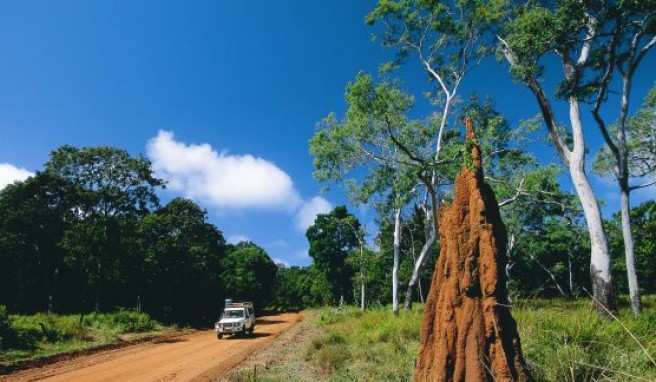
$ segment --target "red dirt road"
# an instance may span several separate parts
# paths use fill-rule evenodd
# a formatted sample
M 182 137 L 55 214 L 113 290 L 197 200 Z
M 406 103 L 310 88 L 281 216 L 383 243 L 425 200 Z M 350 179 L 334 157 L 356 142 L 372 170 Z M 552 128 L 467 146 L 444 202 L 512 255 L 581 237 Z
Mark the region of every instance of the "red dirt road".
M 0 381 L 34 381 L 38 380 L 57 381 L 118 381 L 122 382 L 135 381 L 213 381 L 235 367 L 256 350 L 275 339 L 278 335 L 304 318 L 304 313 L 287 313 L 278 315 L 258 318 L 254 337 L 225 337 L 221 340 L 217 340 L 214 331 L 204 331 L 178 337 L 136 345 L 61 362 L 0 377 Z

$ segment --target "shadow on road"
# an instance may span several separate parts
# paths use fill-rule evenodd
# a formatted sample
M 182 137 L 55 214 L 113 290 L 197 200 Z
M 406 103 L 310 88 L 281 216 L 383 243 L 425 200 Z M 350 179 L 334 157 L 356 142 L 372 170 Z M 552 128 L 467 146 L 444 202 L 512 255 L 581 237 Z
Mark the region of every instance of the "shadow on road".
M 178 338 L 164 338 L 162 339 L 157 339 L 153 341 L 152 342 L 152 343 L 161 344 L 170 344 L 175 343 L 188 342 L 188 339 Z
M 228 335 L 224 336 L 222 340 L 243 339 L 253 339 L 257 338 L 268 337 L 272 335 L 269 333 L 258 333 L 257 331 L 250 335 L 241 335 L 237 334 L 235 335 Z
M 257 325 L 269 325 L 274 324 L 285 323 L 286 321 L 270 319 L 257 319 L 256 322 Z

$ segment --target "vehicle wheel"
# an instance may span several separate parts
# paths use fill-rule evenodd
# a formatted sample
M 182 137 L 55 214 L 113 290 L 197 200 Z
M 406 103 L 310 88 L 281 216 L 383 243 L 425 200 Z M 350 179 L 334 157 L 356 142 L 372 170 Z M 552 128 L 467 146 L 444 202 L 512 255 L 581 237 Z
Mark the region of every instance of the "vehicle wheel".
M 222 339 L 223 335 L 222 333 L 217 333 L 217 338 L 218 340 Z
M 253 336 L 254 332 L 254 326 L 252 326 L 248 331 L 249 336 Z

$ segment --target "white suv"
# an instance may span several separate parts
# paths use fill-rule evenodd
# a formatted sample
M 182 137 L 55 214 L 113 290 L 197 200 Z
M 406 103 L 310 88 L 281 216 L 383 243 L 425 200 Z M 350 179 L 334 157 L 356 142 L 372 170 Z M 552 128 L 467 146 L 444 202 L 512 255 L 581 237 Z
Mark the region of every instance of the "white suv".
M 254 331 L 256 318 L 254 312 L 253 304 L 250 302 L 243 302 L 241 303 L 227 303 L 219 321 L 215 323 L 215 329 L 218 340 L 219 339 L 228 334 L 247 334 L 252 335 Z

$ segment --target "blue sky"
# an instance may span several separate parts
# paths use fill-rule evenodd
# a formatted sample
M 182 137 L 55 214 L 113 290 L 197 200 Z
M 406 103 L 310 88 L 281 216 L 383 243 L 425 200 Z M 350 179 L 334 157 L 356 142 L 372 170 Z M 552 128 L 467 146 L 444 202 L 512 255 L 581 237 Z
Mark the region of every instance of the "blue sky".
M 0 4 L 0 170 L 15 177 L 41 169 L 50 151 L 65 143 L 78 146 L 112 145 L 156 158 L 157 168 L 171 180 L 171 188 L 162 194 L 163 200 L 179 195 L 192 197 L 208 210 L 211 219 L 231 241 L 247 237 L 267 249 L 271 256 L 291 264 L 308 264 L 307 245 L 302 228 L 315 213 L 346 201 L 339 189 L 321 195 L 321 187 L 311 176 L 313 168 L 307 145 L 317 122 L 331 111 L 344 112 L 344 87 L 360 69 L 372 72 L 392 54 L 371 41 L 372 30 L 362 22 L 375 1 L 287 1 L 280 2 L 260 1 L 196 1 L 192 2 L 130 1 L 95 2 L 83 1 L 5 1 Z M 538 113 L 530 92 L 508 80 L 504 69 L 492 60 L 470 76 L 463 88 L 463 96 L 472 91 L 494 96 L 500 109 L 514 122 Z M 426 87 L 420 67 L 411 62 L 398 74 L 419 99 L 419 111 L 430 111 L 419 92 Z M 633 106 L 637 106 L 655 79 L 653 69 L 656 63 L 652 54 L 643 64 L 634 89 Z M 607 202 L 604 212 L 607 217 L 616 209 L 615 187 L 610 182 L 595 180 L 596 191 Z M 601 137 L 588 122 L 591 151 L 596 151 Z M 555 152 L 545 147 L 538 149 L 543 162 L 551 161 Z M 633 204 L 654 196 L 653 189 L 637 194 Z

